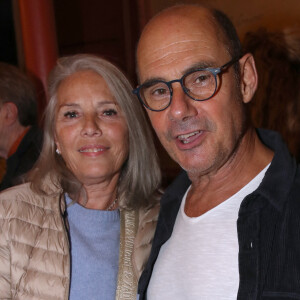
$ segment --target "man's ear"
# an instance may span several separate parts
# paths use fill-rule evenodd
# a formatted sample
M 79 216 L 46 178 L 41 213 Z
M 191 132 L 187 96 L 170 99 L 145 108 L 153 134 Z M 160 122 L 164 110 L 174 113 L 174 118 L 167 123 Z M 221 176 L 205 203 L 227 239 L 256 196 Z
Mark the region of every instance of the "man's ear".
M 258 77 L 257 73 L 254 59 L 252 55 L 253 54 L 248 53 L 243 56 L 240 60 L 241 83 L 240 84 L 241 92 L 243 96 L 243 103 L 247 103 L 251 101 L 257 88 L 258 81 Z
M 3 109 L 4 117 L 4 122 L 7 124 L 5 125 L 10 125 L 18 121 L 18 109 L 16 105 L 12 102 L 7 102 L 3 104 L 1 109 Z

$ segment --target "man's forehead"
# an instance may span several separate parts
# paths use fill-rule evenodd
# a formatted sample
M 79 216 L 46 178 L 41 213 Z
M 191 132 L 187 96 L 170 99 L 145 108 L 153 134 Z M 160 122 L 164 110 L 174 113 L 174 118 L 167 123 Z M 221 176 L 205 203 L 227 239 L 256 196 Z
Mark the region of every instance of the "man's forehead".
M 154 32 L 154 40 L 149 35 L 149 39 L 138 48 L 138 57 L 137 57 L 139 76 L 142 81 L 153 76 L 162 75 L 156 73 L 164 70 L 168 72 L 177 68 L 177 74 L 172 74 L 179 76 L 183 72 L 194 64 L 202 63 L 205 64 L 213 64 L 218 62 L 218 57 L 222 57 L 224 52 L 227 54 L 226 48 L 220 42 L 215 33 L 212 33 L 208 30 L 198 30 L 190 31 L 186 35 L 184 31 L 178 32 L 175 30 L 164 36 L 160 34 L 160 40 Z M 219 63 L 223 63 L 222 59 Z
M 179 75 L 194 65 L 203 66 L 212 66 L 218 62 L 218 53 L 220 53 L 220 49 L 217 49 L 217 42 L 209 45 L 206 43 L 200 43 L 197 41 L 190 40 L 185 42 L 180 43 L 168 47 L 154 48 L 153 51 L 146 51 L 140 55 L 141 59 L 139 61 L 139 68 L 142 74 L 145 70 L 148 73 L 146 77 L 151 76 L 152 72 L 163 71 L 169 72 L 171 70 L 177 69 L 179 73 L 177 74 Z

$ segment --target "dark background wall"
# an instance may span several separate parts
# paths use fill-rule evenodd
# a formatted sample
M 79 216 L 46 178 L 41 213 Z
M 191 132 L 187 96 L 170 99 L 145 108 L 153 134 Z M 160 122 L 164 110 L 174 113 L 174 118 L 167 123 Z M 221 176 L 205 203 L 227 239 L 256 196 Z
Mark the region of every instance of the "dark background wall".
M 88 53 L 97 54 L 102 56 L 121 67 L 133 81 L 135 77 L 134 66 L 134 51 L 139 32 L 137 9 L 137 5 L 135 1 L 114 0 L 107 1 L 91 0 L 53 0 L 56 19 L 56 23 L 59 53 L 61 55 L 65 55 L 77 53 Z
M 2 61 L 16 65 L 18 64 L 17 58 L 16 41 L 15 36 L 13 16 L 12 7 L 12 0 L 0 0 L 0 61 Z

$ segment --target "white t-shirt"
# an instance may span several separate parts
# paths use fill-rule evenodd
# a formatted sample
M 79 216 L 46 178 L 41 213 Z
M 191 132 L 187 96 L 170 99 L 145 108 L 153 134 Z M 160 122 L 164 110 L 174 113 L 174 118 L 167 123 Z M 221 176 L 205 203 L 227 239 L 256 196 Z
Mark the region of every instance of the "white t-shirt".
M 239 210 L 242 200 L 259 186 L 269 165 L 265 169 L 258 174 L 255 178 L 234 195 L 214 208 L 199 217 L 189 217 L 185 214 L 184 209 L 187 192 L 184 197 L 176 219 L 172 235 L 168 241 L 162 246 L 153 270 L 147 293 L 147 300 L 197 300 L 201 299 L 206 300 L 215 300 L 236 299 L 239 285 L 238 254 L 238 245 L 237 228 L 236 224 Z

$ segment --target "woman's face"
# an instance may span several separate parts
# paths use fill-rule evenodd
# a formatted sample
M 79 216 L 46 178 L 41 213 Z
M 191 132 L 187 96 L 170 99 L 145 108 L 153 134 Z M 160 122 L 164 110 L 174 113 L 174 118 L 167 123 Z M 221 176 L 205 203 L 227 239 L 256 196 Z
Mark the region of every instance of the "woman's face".
M 128 142 L 128 130 L 125 118 L 121 110 L 103 78 L 93 71 L 85 70 L 73 74 L 64 80 L 60 85 L 57 92 L 57 102 L 55 126 L 55 139 L 56 145 L 62 156 L 67 166 L 77 178 L 81 182 L 86 186 L 110 181 L 120 175 L 121 169 L 128 156 L 129 147 Z

